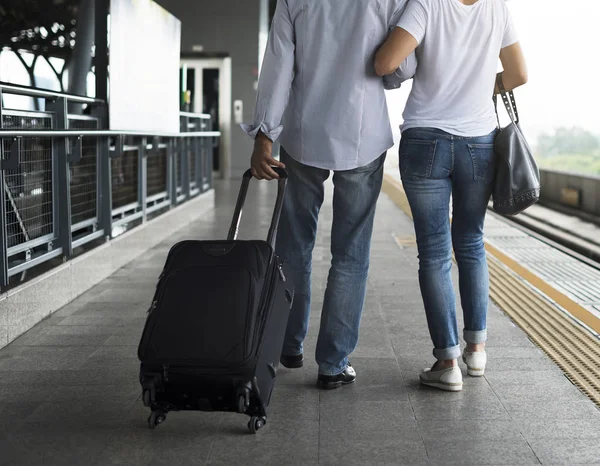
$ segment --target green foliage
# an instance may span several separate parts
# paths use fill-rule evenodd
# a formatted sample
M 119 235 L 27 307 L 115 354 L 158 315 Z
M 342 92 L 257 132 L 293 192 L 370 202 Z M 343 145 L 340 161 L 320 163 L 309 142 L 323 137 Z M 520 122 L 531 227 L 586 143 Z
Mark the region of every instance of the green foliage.
M 540 168 L 543 168 L 553 170 L 600 175 L 600 155 L 594 155 L 567 154 L 563 155 L 558 155 L 551 157 L 536 157 Z
M 535 149 L 536 158 L 541 168 L 590 174 L 600 174 L 600 138 L 590 132 L 578 127 L 570 128 L 561 127 L 556 129 L 553 135 L 543 134 L 539 137 Z

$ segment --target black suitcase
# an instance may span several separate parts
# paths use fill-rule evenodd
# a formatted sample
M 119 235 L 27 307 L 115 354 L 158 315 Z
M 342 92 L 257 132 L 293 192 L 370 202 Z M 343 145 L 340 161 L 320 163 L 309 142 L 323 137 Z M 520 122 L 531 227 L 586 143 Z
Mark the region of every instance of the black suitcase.
M 286 326 L 293 298 L 293 289 L 286 277 L 285 267 L 274 253 L 274 244 L 287 181 L 286 170 L 277 169 L 280 176 L 276 203 L 267 241 L 236 241 L 237 235 L 248 186 L 253 174 L 248 170 L 244 175 L 228 239 L 224 241 L 183 241 L 172 247 L 160 277 L 138 349 L 138 355 L 141 362 L 140 378 L 144 405 L 152 409 L 148 425 L 153 428 L 165 420 L 167 412 L 183 410 L 218 411 L 235 411 L 251 416 L 248 426 L 252 434 L 264 426 L 282 349 Z

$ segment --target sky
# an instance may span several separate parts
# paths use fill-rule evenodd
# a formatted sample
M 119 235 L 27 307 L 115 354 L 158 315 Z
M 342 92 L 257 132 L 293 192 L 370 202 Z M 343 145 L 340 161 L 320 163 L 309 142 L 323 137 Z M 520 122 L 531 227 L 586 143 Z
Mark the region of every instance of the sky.
M 600 0 L 508 0 L 507 3 L 512 14 L 528 64 L 529 82 L 523 87 L 514 91 L 524 131 L 533 144 L 542 132 L 552 133 L 555 128 L 578 126 L 600 135 Z M 396 129 L 402 122 L 401 115 L 409 89 L 408 85 L 405 89 L 388 93 L 389 112 L 398 137 L 400 131 Z

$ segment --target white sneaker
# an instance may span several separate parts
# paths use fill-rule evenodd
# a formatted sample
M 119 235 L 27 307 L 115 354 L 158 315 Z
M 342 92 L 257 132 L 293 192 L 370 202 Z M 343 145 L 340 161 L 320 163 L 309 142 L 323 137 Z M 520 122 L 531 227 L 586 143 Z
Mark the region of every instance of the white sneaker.
M 420 375 L 420 382 L 424 385 L 447 391 L 461 391 L 463 387 L 463 382 L 461 369 L 457 366 L 446 369 L 432 372 L 430 368 L 424 370 Z
M 469 376 L 476 377 L 480 377 L 484 375 L 486 365 L 487 361 L 487 355 L 485 351 L 481 352 L 466 352 L 466 350 L 463 354 L 463 361 L 467 366 L 467 372 Z

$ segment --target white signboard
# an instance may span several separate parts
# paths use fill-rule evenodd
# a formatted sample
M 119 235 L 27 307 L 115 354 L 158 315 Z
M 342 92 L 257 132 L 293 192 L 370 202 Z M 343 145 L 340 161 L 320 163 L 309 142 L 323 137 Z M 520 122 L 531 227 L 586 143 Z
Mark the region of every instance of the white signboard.
M 167 11 L 151 0 L 111 0 L 109 42 L 109 107 L 110 129 L 115 130 L 143 131 L 168 133 L 179 132 L 179 79 L 181 22 Z

